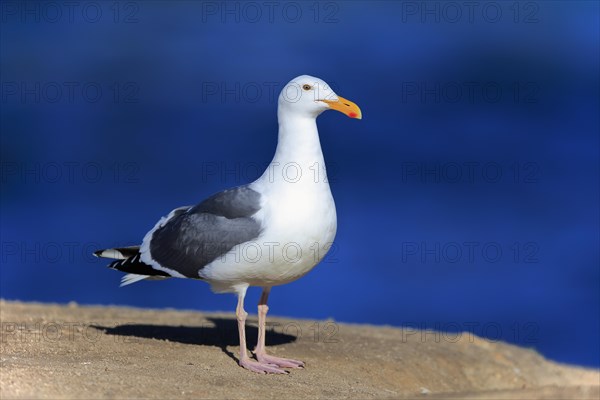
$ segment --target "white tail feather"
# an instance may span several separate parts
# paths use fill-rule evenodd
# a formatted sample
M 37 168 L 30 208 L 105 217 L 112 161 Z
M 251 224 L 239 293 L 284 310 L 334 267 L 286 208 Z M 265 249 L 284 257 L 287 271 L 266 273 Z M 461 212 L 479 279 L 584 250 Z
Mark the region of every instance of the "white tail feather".
M 151 276 L 129 273 L 128 273 L 121 278 L 121 282 L 120 287 L 135 283 L 142 280 L 162 280 L 170 278 L 171 277 L 161 276 Z
M 121 282 L 120 287 L 135 283 L 142 280 L 149 278 L 149 276 L 129 273 L 125 275 L 121 278 Z

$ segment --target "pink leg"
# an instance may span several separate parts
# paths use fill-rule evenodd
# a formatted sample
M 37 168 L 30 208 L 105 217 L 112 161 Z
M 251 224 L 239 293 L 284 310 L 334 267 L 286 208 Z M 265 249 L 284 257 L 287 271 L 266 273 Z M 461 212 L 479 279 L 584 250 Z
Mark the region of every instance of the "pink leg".
M 300 361 L 272 356 L 266 353 L 265 341 L 266 317 L 268 310 L 267 302 L 270 291 L 270 288 L 266 287 L 263 290 L 258 307 L 258 320 L 259 324 L 258 341 L 254 353 L 258 361 L 262 364 L 267 364 L 285 368 L 304 368 L 304 362 Z
M 277 373 L 284 374 L 288 372 L 277 367 L 277 365 L 273 365 L 268 363 L 258 362 L 250 359 L 248 355 L 246 346 L 245 325 L 247 314 L 245 311 L 243 306 L 246 289 L 245 287 L 238 295 L 238 304 L 236 310 L 236 314 L 238 322 L 238 327 L 240 343 L 240 348 L 239 365 L 251 371 L 259 373 Z

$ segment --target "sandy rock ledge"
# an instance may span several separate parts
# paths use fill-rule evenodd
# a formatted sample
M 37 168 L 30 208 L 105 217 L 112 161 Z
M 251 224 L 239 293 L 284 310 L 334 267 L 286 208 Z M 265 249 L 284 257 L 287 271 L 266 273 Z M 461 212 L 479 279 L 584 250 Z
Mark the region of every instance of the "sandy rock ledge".
M 234 315 L 167 310 L 147 310 L 119 307 L 98 307 L 27 303 L 0 301 L 1 336 L 0 345 L 0 399 L 65 398 L 214 398 L 224 399 L 347 398 L 566 399 L 600 399 L 600 371 L 552 363 L 534 351 L 499 342 L 494 343 L 466 333 L 456 341 L 436 340 L 433 332 L 422 335 L 396 328 L 336 323 L 332 321 L 314 321 L 273 318 L 267 338 L 272 354 L 304 360 L 308 367 L 283 376 L 253 374 L 237 366 L 237 327 Z M 248 331 L 249 344 L 256 340 L 256 319 L 251 316 Z

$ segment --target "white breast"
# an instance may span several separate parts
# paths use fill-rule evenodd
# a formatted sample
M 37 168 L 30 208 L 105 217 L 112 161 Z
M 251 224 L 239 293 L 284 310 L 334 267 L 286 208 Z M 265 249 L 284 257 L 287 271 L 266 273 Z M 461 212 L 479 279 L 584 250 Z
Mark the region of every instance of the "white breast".
M 245 283 L 252 286 L 275 286 L 291 282 L 303 276 L 320 262 L 332 245 L 336 233 L 337 223 L 335 204 L 328 184 L 324 182 L 303 185 L 296 182 L 296 186 L 279 185 L 266 187 L 256 184 L 255 189 L 262 192 L 262 208 L 254 217 L 263 224 L 264 230 L 256 240 L 237 246 L 226 255 L 212 262 L 201 271 L 203 278 L 208 280 L 216 291 L 229 291 L 236 285 Z
M 299 186 L 289 191 L 267 195 L 262 215 L 257 215 L 263 222 L 266 227 L 260 240 L 271 240 L 280 244 L 282 251 L 274 269 L 274 273 L 284 278 L 296 279 L 304 275 L 322 259 L 333 242 L 337 227 L 337 221 L 335 204 L 328 185 L 324 184 L 313 185 L 311 186 Z

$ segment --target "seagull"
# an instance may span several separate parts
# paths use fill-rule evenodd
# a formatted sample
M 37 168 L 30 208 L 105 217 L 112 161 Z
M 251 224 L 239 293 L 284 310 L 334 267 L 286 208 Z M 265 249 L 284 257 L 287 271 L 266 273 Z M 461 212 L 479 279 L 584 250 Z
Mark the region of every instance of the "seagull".
M 274 157 L 263 174 L 254 182 L 216 193 L 196 205 L 176 208 L 160 220 L 145 236 L 139 246 L 105 249 L 94 252 L 97 257 L 116 259 L 107 267 L 128 273 L 122 277 L 121 286 L 147 279 L 188 278 L 206 281 L 215 293 L 237 293 L 236 313 L 240 341 L 239 365 L 253 372 L 278 374 L 289 373 L 283 368 L 305 368 L 302 361 L 277 357 L 267 354 L 265 344 L 265 328 L 268 309 L 267 302 L 272 287 L 295 281 L 305 275 L 323 259 L 333 242 L 337 227 L 336 208 L 327 178 L 316 120 L 321 113 L 329 109 L 339 111 L 351 118 L 362 119 L 362 112 L 356 104 L 336 94 L 327 83 L 316 77 L 302 75 L 291 80 L 282 90 L 278 98 L 278 141 Z M 244 308 L 244 299 L 249 286 L 261 287 L 262 291 L 258 306 L 258 341 L 254 351 L 256 360 L 250 358 L 246 347 L 245 324 L 248 315 Z

